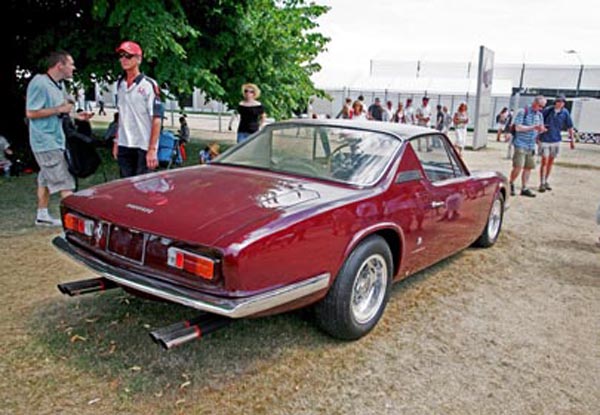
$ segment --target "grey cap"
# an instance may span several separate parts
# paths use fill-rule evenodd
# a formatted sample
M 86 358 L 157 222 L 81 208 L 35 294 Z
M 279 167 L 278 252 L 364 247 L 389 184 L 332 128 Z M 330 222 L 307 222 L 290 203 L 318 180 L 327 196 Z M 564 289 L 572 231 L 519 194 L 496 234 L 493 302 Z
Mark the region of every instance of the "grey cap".
M 565 95 L 561 95 L 563 94 L 560 95 L 555 98 L 555 102 L 562 101 L 564 103 L 566 103 L 566 99 Z

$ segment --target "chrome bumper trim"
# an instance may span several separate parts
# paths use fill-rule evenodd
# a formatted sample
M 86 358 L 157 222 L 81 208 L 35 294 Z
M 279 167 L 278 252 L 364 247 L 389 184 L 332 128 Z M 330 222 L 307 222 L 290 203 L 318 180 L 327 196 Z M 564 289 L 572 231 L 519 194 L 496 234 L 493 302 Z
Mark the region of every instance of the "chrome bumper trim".
M 250 316 L 279 306 L 312 294 L 328 287 L 330 278 L 330 273 L 324 273 L 300 282 L 247 297 L 239 298 L 224 298 L 195 291 L 188 288 L 150 278 L 143 275 L 115 267 L 105 263 L 69 243 L 63 236 L 57 236 L 52 241 L 53 245 L 60 251 L 82 263 L 106 278 L 122 286 L 128 287 L 166 300 L 200 310 L 232 318 L 240 318 Z

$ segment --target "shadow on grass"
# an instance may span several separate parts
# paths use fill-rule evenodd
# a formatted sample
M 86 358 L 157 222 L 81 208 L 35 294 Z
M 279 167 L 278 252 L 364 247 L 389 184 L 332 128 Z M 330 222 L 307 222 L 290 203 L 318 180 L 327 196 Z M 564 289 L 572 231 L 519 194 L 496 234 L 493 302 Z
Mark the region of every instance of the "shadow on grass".
M 197 311 L 179 305 L 152 301 L 132 296 L 119 289 L 108 292 L 48 303 L 36 309 L 31 326 L 37 329 L 30 334 L 51 354 L 82 370 L 111 382 L 117 381 L 132 393 L 146 394 L 155 393 L 182 383 L 184 379 L 193 379 L 195 387 L 219 388 L 265 365 L 276 365 L 280 358 L 293 353 L 297 349 L 307 350 L 310 356 L 314 351 L 345 346 L 346 342 L 336 340 L 319 331 L 310 313 L 306 310 L 255 319 L 242 319 L 206 337 L 167 351 L 151 341 L 149 331 L 196 316 Z M 457 259 L 455 255 L 394 285 L 390 301 L 394 302 L 403 301 L 403 293 L 423 284 Z M 434 290 L 426 297 L 440 295 L 440 291 Z
M 53 355 L 68 362 L 80 369 L 112 382 L 116 380 L 132 393 L 155 393 L 167 387 L 180 384 L 184 378 L 193 379 L 195 386 L 217 388 L 261 365 L 277 361 L 281 355 L 297 348 L 317 349 L 323 346 L 339 343 L 320 332 L 301 311 L 271 317 L 238 320 L 226 327 L 201 339 L 168 351 L 153 343 L 149 335 L 150 331 L 197 315 L 196 311 L 182 306 L 146 300 L 131 296 L 117 289 L 105 293 L 76 298 L 71 298 L 38 306 L 31 325 L 37 329 L 30 334 Z
M 267 367 L 279 365 L 287 357 L 299 351 L 308 359 L 319 354 L 321 350 L 334 349 L 347 346 L 346 342 L 336 340 L 319 331 L 309 313 L 303 310 L 275 316 L 255 319 L 241 319 L 203 339 L 194 341 L 166 352 L 151 340 L 148 332 L 196 316 L 198 311 L 179 305 L 152 301 L 132 296 L 118 289 L 107 292 L 74 298 L 63 297 L 59 300 L 39 305 L 31 318 L 31 336 L 50 354 L 83 372 L 87 372 L 111 384 L 116 382 L 130 393 L 142 396 L 161 392 L 168 388 L 175 388 L 185 380 L 192 380 L 196 389 L 209 388 L 219 389 L 234 381 Z M 471 278 L 466 279 L 456 269 L 456 262 L 463 254 L 459 253 L 394 285 L 390 301 L 396 303 L 395 308 L 426 307 L 469 287 L 466 283 L 479 284 Z M 408 314 L 387 315 L 400 327 Z

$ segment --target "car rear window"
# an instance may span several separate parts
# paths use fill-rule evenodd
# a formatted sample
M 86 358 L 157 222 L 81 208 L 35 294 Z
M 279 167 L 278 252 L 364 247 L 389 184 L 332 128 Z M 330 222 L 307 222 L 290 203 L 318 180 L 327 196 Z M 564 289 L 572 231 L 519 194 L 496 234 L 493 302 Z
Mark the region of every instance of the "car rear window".
M 304 176 L 330 180 L 359 185 L 369 185 L 374 183 L 380 178 L 391 159 L 401 144 L 401 140 L 392 135 L 367 130 L 315 125 L 288 125 L 284 126 L 269 126 L 259 132 L 246 142 L 237 146 L 220 157 L 217 162 L 258 168 Z

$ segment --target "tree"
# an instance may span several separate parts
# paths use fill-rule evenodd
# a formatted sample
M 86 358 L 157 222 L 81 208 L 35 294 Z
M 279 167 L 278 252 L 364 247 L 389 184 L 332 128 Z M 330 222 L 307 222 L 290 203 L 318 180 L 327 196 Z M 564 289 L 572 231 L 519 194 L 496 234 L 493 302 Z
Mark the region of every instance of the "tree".
M 76 62 L 75 81 L 87 86 L 94 81 L 114 81 L 121 71 L 113 49 L 124 39 L 139 41 L 145 51 L 142 69 L 181 102 L 196 87 L 202 90 L 208 98 L 219 100 L 234 109 L 241 97 L 240 87 L 243 82 L 255 82 L 264 91 L 261 99 L 269 115 L 280 118 L 289 116 L 295 108 L 304 107 L 310 96 L 321 95 L 310 80 L 310 76 L 321 68 L 313 60 L 325 49 L 328 39 L 318 32 L 317 18 L 328 11 L 327 7 L 309 4 L 301 0 L 11 0 L 2 16 L 10 33 L 4 59 L 0 61 L 0 78 L 6 97 L 0 103 L 3 116 L 0 120 L 0 132 L 25 147 L 27 134 L 24 121 L 25 91 L 30 75 L 45 70 L 42 60 L 49 51 L 59 49 L 70 51 Z

